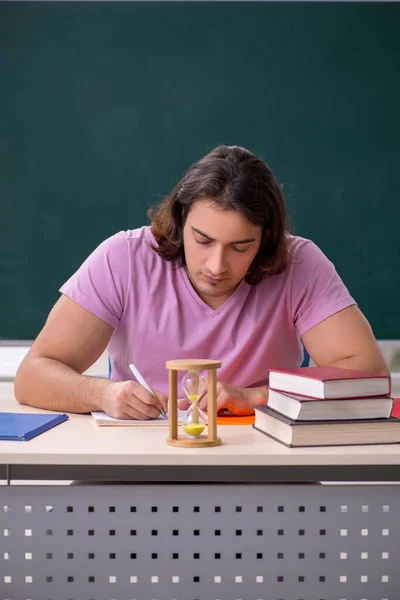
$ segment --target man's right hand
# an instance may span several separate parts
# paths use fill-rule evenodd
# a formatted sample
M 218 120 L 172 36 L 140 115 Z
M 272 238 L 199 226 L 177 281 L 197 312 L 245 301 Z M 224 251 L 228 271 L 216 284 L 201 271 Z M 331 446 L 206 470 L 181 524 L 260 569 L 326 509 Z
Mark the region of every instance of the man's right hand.
M 155 391 L 156 397 L 138 383 L 133 381 L 126 381 L 124 382 L 111 382 L 104 393 L 104 397 L 102 401 L 102 408 L 105 413 L 112 417 L 120 419 L 131 419 L 146 420 L 158 418 L 161 409 L 168 410 L 167 397 L 165 394 Z

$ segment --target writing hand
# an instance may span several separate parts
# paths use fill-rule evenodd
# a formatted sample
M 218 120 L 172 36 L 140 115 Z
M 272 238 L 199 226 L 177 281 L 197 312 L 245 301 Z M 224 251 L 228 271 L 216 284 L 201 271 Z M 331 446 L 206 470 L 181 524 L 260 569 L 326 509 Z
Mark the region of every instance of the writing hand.
M 135 381 L 126 381 L 124 382 L 111 382 L 107 388 L 101 401 L 102 409 L 105 413 L 112 417 L 120 419 L 134 419 L 145 420 L 154 419 L 158 417 L 160 413 L 160 409 L 167 410 L 167 396 L 154 390 L 155 396 Z

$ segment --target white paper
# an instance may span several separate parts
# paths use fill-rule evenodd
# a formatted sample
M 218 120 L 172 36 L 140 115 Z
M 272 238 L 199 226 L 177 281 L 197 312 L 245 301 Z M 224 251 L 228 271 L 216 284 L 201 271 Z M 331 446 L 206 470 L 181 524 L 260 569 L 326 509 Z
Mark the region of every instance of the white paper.
M 168 426 L 169 420 L 161 416 L 155 419 L 144 420 L 128 419 L 117 419 L 112 417 L 101 411 L 96 411 L 91 413 L 95 420 L 98 425 L 103 426 L 134 426 L 139 427 L 160 426 Z M 186 411 L 178 409 L 178 422 L 181 422 Z

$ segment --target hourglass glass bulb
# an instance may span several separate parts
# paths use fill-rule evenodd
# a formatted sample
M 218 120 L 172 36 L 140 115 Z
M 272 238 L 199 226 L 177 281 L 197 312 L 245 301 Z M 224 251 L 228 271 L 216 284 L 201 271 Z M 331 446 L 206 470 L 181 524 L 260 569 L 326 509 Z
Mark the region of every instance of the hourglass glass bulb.
M 198 371 L 194 370 L 188 370 L 182 379 L 182 386 L 187 398 L 192 404 L 197 402 L 197 401 L 202 394 L 205 388 L 205 379 L 203 375 Z
M 187 410 L 183 418 L 182 423 L 183 430 L 187 433 L 190 438 L 195 439 L 200 437 L 207 423 L 207 417 L 200 409 L 197 404 L 198 401 L 205 389 L 206 382 L 204 377 L 198 370 L 188 370 L 182 379 L 182 386 L 187 398 L 191 403 L 191 405 Z

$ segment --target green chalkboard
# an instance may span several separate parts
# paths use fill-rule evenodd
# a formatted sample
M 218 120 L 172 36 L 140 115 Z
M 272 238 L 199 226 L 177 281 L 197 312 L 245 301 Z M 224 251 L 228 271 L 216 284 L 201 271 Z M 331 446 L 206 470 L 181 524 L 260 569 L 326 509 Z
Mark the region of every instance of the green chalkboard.
M 167 194 L 189 165 L 221 142 L 248 147 L 272 166 L 282 184 L 296 233 L 314 240 L 333 261 L 379 338 L 400 338 L 399 216 L 400 134 L 400 3 L 205 2 L 0 2 L 0 339 L 32 339 L 37 335 L 58 295 L 58 289 L 99 242 L 120 229 L 136 228 L 146 222 L 146 209 Z

